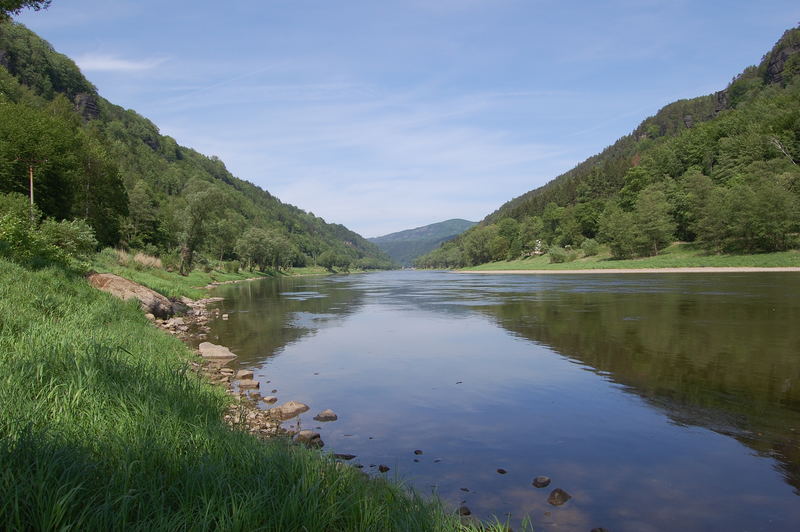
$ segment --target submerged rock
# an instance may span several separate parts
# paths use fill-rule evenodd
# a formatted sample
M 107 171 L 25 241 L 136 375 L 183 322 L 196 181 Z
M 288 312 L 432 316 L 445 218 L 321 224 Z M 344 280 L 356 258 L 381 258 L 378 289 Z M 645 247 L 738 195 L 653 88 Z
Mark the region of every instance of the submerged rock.
M 334 458 L 342 460 L 350 460 L 354 459 L 357 455 L 342 453 L 334 453 Z
M 458 512 L 460 516 L 468 516 L 472 514 L 471 510 L 465 505 L 463 505 L 459 507 Z
M 414 451 L 414 454 L 417 455 L 422 455 L 423 453 L 423 451 L 418 449 Z
M 272 404 L 276 402 L 277 402 L 278 398 L 275 396 L 268 396 L 263 398 L 263 401 L 268 404 Z
M 306 445 L 310 447 L 323 447 L 324 443 L 321 438 L 319 433 L 309 430 L 302 430 L 294 436 L 294 441 Z
M 537 476 L 537 477 L 533 479 L 532 485 L 536 487 L 537 488 L 542 488 L 546 487 L 551 483 L 551 479 L 549 477 L 545 476 Z
M 502 468 L 499 468 L 495 471 L 499 474 L 503 475 L 507 474 L 507 472 L 506 470 Z
M 202 342 L 198 347 L 199 350 L 202 357 L 213 359 L 230 359 L 238 357 L 226 347 L 208 342 Z
M 555 506 L 559 506 L 564 504 L 572 498 L 570 494 L 559 488 L 557 488 L 551 492 L 548 498 L 548 503 Z
M 313 419 L 317 421 L 323 422 L 336 421 L 338 418 L 337 414 L 334 411 L 327 409 L 316 415 Z
M 390 470 L 391 469 L 387 466 L 382 464 L 378 466 L 378 470 L 382 473 L 384 473 Z

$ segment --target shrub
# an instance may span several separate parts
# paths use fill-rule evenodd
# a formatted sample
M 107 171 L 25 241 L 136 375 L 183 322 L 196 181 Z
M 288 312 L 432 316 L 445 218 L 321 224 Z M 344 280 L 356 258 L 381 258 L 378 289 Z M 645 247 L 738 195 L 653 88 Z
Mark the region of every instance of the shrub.
M 589 238 L 584 240 L 580 247 L 583 252 L 584 256 L 593 256 L 598 254 L 600 245 L 594 238 Z
M 576 252 L 572 250 L 568 250 L 558 246 L 552 246 L 549 251 L 549 257 L 550 263 L 562 263 L 571 262 L 576 260 L 577 256 Z

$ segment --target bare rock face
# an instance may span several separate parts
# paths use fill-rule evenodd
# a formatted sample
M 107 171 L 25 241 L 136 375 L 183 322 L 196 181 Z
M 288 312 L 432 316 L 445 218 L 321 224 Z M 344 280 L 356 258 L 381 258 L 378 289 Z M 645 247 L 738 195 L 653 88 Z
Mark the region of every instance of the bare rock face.
M 202 357 L 209 359 L 232 359 L 237 357 L 237 355 L 233 354 L 229 349 L 223 346 L 210 343 L 211 342 L 202 342 L 198 347 Z
M 313 419 L 317 421 L 324 422 L 328 422 L 337 420 L 338 418 L 337 414 L 333 410 L 327 409 L 316 415 Z
M 306 445 L 310 447 L 323 447 L 324 443 L 321 438 L 319 433 L 308 430 L 302 430 L 294 436 L 294 441 Z
M 290 401 L 279 406 L 272 408 L 267 411 L 273 417 L 282 421 L 290 419 L 304 412 L 308 411 L 310 407 L 308 405 L 294 401 Z
M 97 101 L 97 96 L 90 93 L 83 92 L 75 95 L 74 100 L 75 109 L 82 117 L 86 121 L 96 119 L 100 116 L 100 112 Z
M 144 311 L 162 319 L 167 319 L 175 313 L 172 302 L 162 295 L 148 288 L 116 275 L 108 273 L 94 273 L 87 278 L 93 287 L 124 300 L 137 299 Z

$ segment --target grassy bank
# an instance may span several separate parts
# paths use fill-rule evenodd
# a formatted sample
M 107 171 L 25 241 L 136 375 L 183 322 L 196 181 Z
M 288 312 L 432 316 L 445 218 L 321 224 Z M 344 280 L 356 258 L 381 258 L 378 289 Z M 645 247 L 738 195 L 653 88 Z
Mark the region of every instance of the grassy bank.
M 445 514 L 435 502 L 426 502 L 381 479 L 366 479 L 357 469 L 341 466 L 321 454 L 279 441 L 264 442 L 227 427 L 220 419 L 228 398 L 222 389 L 211 386 L 186 369 L 191 354 L 183 344 L 152 326 L 133 302 L 124 303 L 89 287 L 84 279 L 55 268 L 31 272 L 0 258 L 0 362 L 4 370 L 0 379 L 0 528 L 8 530 L 426 530 L 461 530 L 457 517 Z
M 111 248 L 95 255 L 92 266 L 95 271 L 102 273 L 113 273 L 131 280 L 157 291 L 170 298 L 185 296 L 194 299 L 202 298 L 207 294 L 202 288 L 210 284 L 266 277 L 291 276 L 324 275 L 329 273 L 324 268 L 316 266 L 303 267 L 280 272 L 266 272 L 243 270 L 232 272 L 219 268 L 211 268 L 207 270 L 196 268 L 186 276 L 182 276 L 174 271 L 168 271 L 162 267 L 143 264 L 135 261 L 131 258 L 123 261 Z
M 795 250 L 783 252 L 746 255 L 710 255 L 692 244 L 674 243 L 657 256 L 625 260 L 613 260 L 607 249 L 601 248 L 601 252 L 594 256 L 579 258 L 571 262 L 551 263 L 548 254 L 528 259 L 487 263 L 472 267 L 462 268 L 466 271 L 540 270 L 612 269 L 714 267 L 800 267 L 800 251 Z

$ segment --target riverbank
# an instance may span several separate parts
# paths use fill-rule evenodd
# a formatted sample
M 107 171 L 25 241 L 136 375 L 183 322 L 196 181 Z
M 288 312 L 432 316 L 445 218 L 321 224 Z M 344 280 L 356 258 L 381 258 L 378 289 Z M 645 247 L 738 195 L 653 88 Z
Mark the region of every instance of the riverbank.
M 464 530 L 458 516 L 445 512 L 437 500 L 424 500 L 381 478 L 370 478 L 328 456 L 278 438 L 265 441 L 227 426 L 223 418 L 233 399 L 223 389 L 190 370 L 198 360 L 184 344 L 153 326 L 134 302 L 124 302 L 91 288 L 84 278 L 55 267 L 32 271 L 0 259 L 0 361 L 4 368 L 0 391 L 0 523 L 3 529 L 170 530 L 180 529 L 357 530 Z
M 454 273 L 471 274 L 654 274 L 687 273 L 727 273 L 780 272 L 800 272 L 800 267 L 776 267 L 770 268 L 764 267 L 760 268 L 756 267 L 687 267 L 683 268 L 621 268 L 551 269 L 491 270 L 458 270 Z
M 658 271 L 665 273 L 690 273 L 695 271 L 709 273 L 759 271 L 800 271 L 800 251 L 796 250 L 782 252 L 746 255 L 708 254 L 692 244 L 682 243 L 674 243 L 657 256 L 623 260 L 613 260 L 607 250 L 602 249 L 597 255 L 579 258 L 569 262 L 551 263 L 548 255 L 519 260 L 491 262 L 458 270 L 462 272 L 513 273 L 593 273 L 654 273 Z

